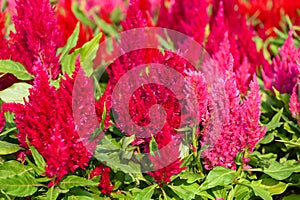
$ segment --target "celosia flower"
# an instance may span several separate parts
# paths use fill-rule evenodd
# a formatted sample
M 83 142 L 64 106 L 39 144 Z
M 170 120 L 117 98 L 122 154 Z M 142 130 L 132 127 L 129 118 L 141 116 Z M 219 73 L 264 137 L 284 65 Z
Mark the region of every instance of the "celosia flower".
M 265 38 L 269 36 L 276 36 L 276 33 L 274 32 L 274 28 L 281 29 L 280 24 L 282 15 L 282 11 L 289 16 L 292 23 L 295 24 L 300 24 L 299 16 L 297 10 L 300 6 L 300 2 L 292 0 L 252 0 L 248 1 L 242 0 L 238 0 L 236 1 L 241 8 L 241 14 L 246 15 L 255 16 L 255 19 L 260 20 L 255 27 L 256 31 L 259 33 L 260 37 Z
M 204 130 L 202 136 L 201 145 L 203 146 L 208 145 L 208 148 L 203 151 L 203 157 L 206 170 L 207 169 L 211 169 L 216 166 L 222 166 L 233 169 L 236 169 L 235 158 L 238 152 L 242 152 L 246 150 L 252 152 L 256 144 L 263 136 L 266 132 L 259 125 L 259 123 L 261 96 L 259 93 L 259 86 L 254 75 L 254 80 L 250 85 L 250 92 L 241 104 L 241 97 L 237 85 L 235 75 L 233 71 L 233 60 L 230 55 L 222 58 L 226 60 L 218 59 L 216 63 L 217 65 L 221 64 L 221 72 L 226 65 L 224 65 L 227 61 L 227 70 L 224 75 L 224 80 L 215 84 L 219 84 L 219 88 L 224 91 L 218 91 L 221 99 L 224 99 L 224 105 L 219 105 L 220 109 L 222 109 L 221 120 L 222 126 L 218 132 L 211 132 Z M 220 52 L 216 55 L 225 55 Z M 217 111 L 212 110 L 212 114 Z
M 3 38 L 5 35 L 5 30 L 6 32 L 5 26 L 6 14 L 1 12 L 0 10 L 0 38 Z
M 101 174 L 100 182 L 98 186 L 103 194 L 110 194 L 112 191 L 114 187 L 111 183 L 110 180 L 110 169 L 109 167 L 105 167 L 103 164 L 99 164 L 90 174 L 90 178 L 92 178 L 96 176 L 100 176 Z
M 73 32 L 75 28 L 77 23 L 79 22 L 80 26 L 80 28 L 78 40 L 76 45 L 71 51 L 75 50 L 74 49 L 82 47 L 86 42 L 93 38 L 93 32 L 91 27 L 83 25 L 83 23 L 78 20 L 72 10 L 72 0 L 60 0 L 57 6 L 57 18 L 59 31 L 61 32 L 62 36 L 62 44 L 65 45 L 67 41 L 67 40 L 71 35 Z
M 161 148 L 157 153 L 156 151 L 155 155 L 150 155 L 149 158 L 153 165 L 154 170 L 147 173 L 150 175 L 154 178 L 157 183 L 161 186 L 171 182 L 171 176 L 178 174 L 183 170 L 187 169 L 187 167 L 181 167 L 182 162 L 180 158 L 179 145 L 179 138 L 174 137 L 169 141 L 170 143 L 171 144 L 167 144 L 164 148 Z
M 4 114 L 1 110 L 0 112 L 0 133 L 2 131 L 5 125 L 6 121 L 5 120 Z
M 159 14 L 158 23 L 159 27 L 169 28 L 178 31 L 187 35 L 191 37 L 195 40 L 201 44 L 203 43 L 205 35 L 205 28 L 208 23 L 208 4 L 206 0 L 175 0 L 170 9 L 166 8 L 165 2 L 161 0 L 161 9 Z
M 242 104 L 241 107 L 242 113 L 241 111 L 242 122 L 241 127 L 242 125 L 241 139 L 243 143 L 242 145 L 251 153 L 254 149 L 255 146 L 264 135 L 266 131 L 266 129 L 261 127 L 258 122 L 259 122 L 261 111 L 260 113 L 261 99 L 262 95 L 260 93 L 260 89 L 257 80 L 256 75 L 255 77 L 254 75 L 253 80 L 250 84 L 250 91 L 245 99 Z
M 2 109 L 15 113 L 15 120 L 19 133 L 17 136 L 21 146 L 28 149 L 26 138 L 28 139 L 29 143 L 37 149 L 46 161 L 46 176 L 50 177 L 54 181 L 49 184 L 56 184 L 62 177 L 70 172 L 74 172 L 78 168 L 84 169 L 88 164 L 91 155 L 87 150 L 78 134 L 76 126 L 73 120 L 72 105 L 72 88 L 74 79 L 68 77 L 64 80 L 61 81 L 60 89 L 56 90 L 54 87 L 49 85 L 49 76 L 44 70 L 40 70 L 34 81 L 34 87 L 30 90 L 30 94 L 25 104 L 4 104 Z M 34 64 L 37 69 L 44 69 L 41 63 L 36 62 Z
M 56 52 L 57 48 L 61 45 L 60 38 L 61 38 L 57 28 L 57 22 L 54 16 L 54 12 L 48 0 L 36 1 L 17 0 L 16 4 L 17 15 L 13 17 L 16 32 L 10 34 L 10 40 L 7 40 L 2 37 L 0 39 L 0 59 L 10 59 L 19 62 L 25 66 L 29 73 L 36 75 L 40 69 L 37 69 L 33 62 L 41 62 L 44 64 L 39 66 L 44 68 L 52 79 L 56 79 L 60 72 L 60 66 Z M 11 74 L 7 74 L 0 78 L 0 91 L 19 81 L 18 79 Z
M 300 56 L 299 50 L 297 50 L 293 41 L 293 30 L 290 30 L 289 35 L 283 46 L 281 47 L 279 52 L 280 56 L 278 55 L 273 59 L 273 63 L 271 67 L 264 70 L 263 75 L 265 86 L 267 89 L 272 90 L 273 85 L 279 92 L 284 93 L 292 94 L 292 91 L 296 83 L 298 76 L 300 72 L 300 59 L 299 54 Z
M 39 62 L 43 63 L 42 67 L 46 70 L 52 79 L 56 79 L 60 72 L 60 66 L 56 52 L 57 48 L 61 46 L 61 37 L 58 31 L 57 22 L 54 16 L 54 12 L 48 0 L 35 1 L 17 0 L 17 7 L 16 5 L 17 15 L 13 19 L 16 31 L 16 33 L 11 33 L 9 42 L 10 54 L 8 57 L 15 61 L 22 63 L 29 72 L 30 73 L 36 75 L 39 71 L 33 63 L 35 62 Z
M 129 7 L 127 11 L 125 20 L 122 21 L 121 24 L 124 30 L 129 30 L 134 28 L 149 27 L 153 26 L 152 20 L 150 15 L 151 5 L 149 1 L 147 0 L 130 0 Z
M 291 111 L 292 116 L 298 120 L 298 124 L 300 120 L 300 108 L 299 91 L 299 86 L 300 85 L 296 84 L 293 89 L 292 95 L 291 95 L 289 104 L 290 108 L 290 113 Z
M 234 9 L 235 4 L 233 0 L 226 1 L 217 1 L 213 1 L 213 15 L 210 22 L 211 30 L 207 41 L 206 48 L 211 55 L 216 54 L 219 50 L 220 44 L 228 39 L 225 38 L 228 36 L 229 46 L 230 52 L 233 56 L 234 60 L 234 65 L 233 69 L 236 74 L 237 79 L 239 88 L 241 93 L 246 94 L 249 83 L 254 73 L 256 73 L 256 69 L 261 65 L 267 68 L 268 64 L 261 53 L 257 51 L 256 46 L 252 39 L 254 34 L 250 27 L 246 23 L 245 16 L 241 16 L 238 11 Z M 239 69 L 242 67 L 244 69 Z
M 125 2 L 122 0 L 108 0 L 104 1 L 92 0 L 79 0 L 80 5 L 85 11 L 88 16 L 89 17 L 90 12 L 96 9 L 96 14 L 100 14 L 101 19 L 108 23 L 112 23 L 111 19 L 111 15 L 116 9 L 120 9 L 121 13 L 126 13 L 127 6 Z

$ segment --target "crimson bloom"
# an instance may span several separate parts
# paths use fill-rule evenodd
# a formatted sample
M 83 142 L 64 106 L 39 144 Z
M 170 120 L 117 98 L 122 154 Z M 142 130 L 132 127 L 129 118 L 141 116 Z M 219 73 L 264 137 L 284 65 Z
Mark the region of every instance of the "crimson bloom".
M 62 177 L 70 172 L 74 172 L 78 168 L 84 169 L 88 164 L 91 155 L 87 150 L 80 138 L 77 129 L 73 120 L 72 105 L 72 83 L 75 77 L 68 77 L 61 82 L 60 89 L 56 90 L 54 87 L 49 85 L 49 77 L 41 63 L 34 63 L 36 68 L 41 69 L 35 78 L 33 87 L 30 91 L 30 94 L 25 104 L 4 104 L 3 107 L 4 111 L 15 112 L 15 120 L 19 133 L 17 136 L 21 146 L 28 149 L 26 139 L 28 139 L 29 143 L 37 149 L 43 157 L 47 163 L 45 175 L 54 179 L 49 185 L 58 183 L 62 178 Z
M 61 46 L 60 34 L 58 31 L 57 22 L 54 16 L 54 12 L 48 0 L 36 1 L 16 0 L 17 5 L 16 8 L 17 14 L 13 18 L 16 31 L 15 33 L 11 32 L 9 41 L 1 36 L 0 43 L 1 47 L 0 52 L 0 59 L 10 59 L 14 61 L 19 62 L 24 65 L 27 71 L 35 76 L 40 69 L 36 68 L 35 62 L 40 62 L 44 64 L 40 66 L 44 68 L 52 79 L 56 79 L 61 71 L 58 57 L 56 55 L 57 48 Z M 0 91 L 10 86 L 14 83 L 20 81 L 11 74 L 7 74 L 0 78 Z
M 299 91 L 299 86 L 297 83 L 294 88 L 293 89 L 293 90 L 290 100 L 289 104 L 290 108 L 290 113 L 291 111 L 292 116 L 298 120 L 298 124 L 300 121 L 300 108 Z
M 6 122 L 5 121 L 4 113 L 1 111 L 0 114 L 0 133 L 2 131 L 4 127 Z
M 95 169 L 91 171 L 90 176 L 90 178 L 92 178 L 96 176 L 100 176 L 101 174 L 100 182 L 98 186 L 103 194 L 110 194 L 112 191 L 114 187 L 111 183 L 110 180 L 110 168 L 108 167 L 106 167 L 102 164 L 101 164 L 97 166 L 96 167 Z
M 289 16 L 293 24 L 300 24 L 299 15 L 296 10 L 300 7 L 300 2 L 291 0 L 252 0 L 248 1 L 242 0 L 237 0 L 237 2 L 241 8 L 241 12 L 245 15 L 247 14 L 251 16 L 255 16 L 260 22 L 256 24 L 255 29 L 263 39 L 269 36 L 275 37 L 276 33 L 274 32 L 274 28 L 281 29 L 280 24 L 282 15 L 282 11 Z
M 67 41 L 68 37 L 69 38 L 73 32 L 75 28 L 77 23 L 81 24 L 80 25 L 80 28 L 78 40 L 76 45 L 71 51 L 75 50 L 74 49 L 82 47 L 83 44 L 87 42 L 91 39 L 93 38 L 93 32 L 91 27 L 85 25 L 77 19 L 75 15 L 72 10 L 72 0 L 60 0 L 58 4 L 56 9 L 57 9 L 56 13 L 57 17 L 59 31 L 61 32 L 62 36 L 62 44 L 65 45 Z
M 284 93 L 292 94 L 293 89 L 297 82 L 297 79 L 300 73 L 300 68 L 299 64 L 300 60 L 300 54 L 293 41 L 293 30 L 290 30 L 288 37 L 285 42 L 283 46 L 280 48 L 279 53 L 273 60 L 273 64 L 269 68 L 265 68 L 263 72 L 263 76 L 265 87 L 270 90 L 272 90 L 273 85 L 279 92 Z

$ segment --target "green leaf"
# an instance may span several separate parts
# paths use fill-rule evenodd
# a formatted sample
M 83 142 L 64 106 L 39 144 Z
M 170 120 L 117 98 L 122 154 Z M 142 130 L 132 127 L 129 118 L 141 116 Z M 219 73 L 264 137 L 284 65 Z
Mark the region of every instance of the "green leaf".
M 76 60 L 78 54 L 75 52 L 71 53 L 73 54 L 66 54 L 62 60 L 61 58 L 60 64 L 61 62 L 63 72 L 65 72 L 69 74 L 69 75 L 72 74 L 75 68 L 75 64 Z M 55 82 L 52 82 L 53 85 L 58 86 L 59 83 Z
M 89 77 L 92 75 L 93 71 L 93 61 L 96 56 L 97 51 L 99 46 L 99 42 L 102 36 L 102 33 L 100 33 L 93 38 L 93 39 L 88 42 L 84 44 L 82 48 L 78 49 L 74 52 L 77 56 L 78 53 L 80 53 L 80 61 L 82 69 L 83 69 L 88 77 Z
M 266 125 L 268 131 L 271 131 L 277 128 L 278 127 L 279 127 L 284 123 L 280 122 L 281 116 L 282 118 L 283 109 L 283 107 L 279 112 L 275 114 L 271 121 Z
M 157 187 L 157 185 L 154 185 L 147 187 L 141 190 L 134 199 L 137 200 L 150 200 L 154 192 L 156 187 Z
M 11 174 L 5 173 L 0 173 L 0 178 L 5 178 L 9 176 L 14 175 L 23 174 L 29 172 L 33 170 L 31 167 L 24 165 L 19 162 L 15 160 L 11 160 L 0 164 L 0 171 L 6 171 L 10 173 Z
M 268 191 L 264 188 L 260 187 L 261 180 L 259 181 L 253 182 L 252 181 L 250 185 L 253 190 L 255 194 L 255 195 L 260 197 L 264 200 L 272 200 L 272 198 L 270 192 Z
M 187 171 L 184 172 L 180 174 L 181 179 L 187 179 L 187 183 L 191 184 L 192 183 L 196 182 L 196 181 L 204 179 L 202 178 L 204 177 L 200 175 L 200 174 Z
M 237 200 L 241 200 L 250 199 L 251 189 L 248 187 L 240 185 L 236 185 L 235 189 L 234 187 L 235 193 L 235 195 L 234 195 L 236 199 Z
M 76 25 L 76 26 L 73 32 L 70 37 L 69 37 L 65 46 L 59 49 L 58 48 L 58 53 L 62 52 L 61 53 L 61 54 L 60 58 L 62 59 L 65 55 L 69 53 L 71 49 L 75 47 L 77 43 L 79 35 L 79 30 L 80 24 L 79 21 Z
M 90 180 L 85 179 L 85 178 L 73 175 L 70 175 L 65 178 L 60 182 L 59 187 L 64 190 L 65 189 L 70 189 L 74 187 L 85 186 L 96 186 L 99 184 Z
M 191 191 L 190 192 L 188 184 L 187 186 L 183 185 L 175 186 L 169 185 L 168 187 L 172 189 L 173 192 L 177 194 L 180 198 L 181 199 L 185 200 L 194 199 L 196 192 L 195 194 L 196 189 L 193 191 Z
M 267 144 L 271 143 L 274 139 L 274 133 L 272 132 L 268 133 L 258 142 L 261 144 Z
M 0 141 L 0 155 L 8 155 L 16 152 L 20 150 L 22 150 L 22 149 L 19 145 L 6 142 L 7 141 Z
M 101 27 L 102 30 L 106 33 L 110 35 L 114 35 L 117 34 L 117 30 L 114 29 L 113 26 L 97 16 L 95 16 L 95 21 L 99 27 Z
M 62 65 L 62 70 L 63 74 L 66 73 L 71 74 L 73 70 L 72 70 L 71 66 L 65 65 L 68 63 L 67 60 L 70 59 L 70 56 L 68 55 L 71 49 L 75 47 L 77 43 L 79 35 L 79 29 L 80 25 L 79 22 L 78 22 L 75 29 L 74 30 L 72 34 L 68 39 L 66 45 L 62 48 L 58 49 L 58 52 L 56 53 L 61 53 L 60 57 L 60 61 Z
M 53 186 L 48 190 L 48 192 L 46 194 L 46 199 L 49 200 L 56 200 L 59 195 L 59 191 L 58 188 L 57 188 Z
M 263 169 L 263 172 L 275 179 L 278 180 L 283 180 L 289 177 L 292 173 L 296 173 L 300 172 L 300 163 L 296 161 L 291 160 L 285 161 L 287 162 L 280 163 L 274 160 L 270 160 L 270 164 L 269 168 L 267 168 Z
M 8 103 L 13 102 L 20 103 L 24 103 L 24 98 L 27 98 L 29 95 L 29 89 L 32 88 L 32 85 L 23 82 L 19 82 L 14 84 L 10 87 L 4 90 L 0 91 L 0 97 L 4 102 Z
M 36 192 L 38 188 L 37 187 L 38 182 L 35 179 L 35 178 L 28 173 L 25 173 L 23 174 L 11 176 L 5 178 L 1 178 L 0 181 L 0 189 L 4 190 L 7 194 L 18 197 L 23 197 L 30 196 Z
M 218 166 L 211 170 L 207 176 L 205 181 L 202 184 L 199 189 L 200 189 L 200 191 L 206 190 L 217 186 L 226 186 L 231 184 L 232 183 L 233 183 L 236 173 L 235 171 L 222 167 Z
M 79 20 L 84 24 L 91 27 L 95 27 L 95 25 L 85 14 L 80 8 L 78 3 L 77 2 L 73 2 L 75 3 L 72 3 L 72 11 L 75 15 L 78 20 Z
M 299 200 L 300 199 L 300 195 L 298 194 L 293 194 L 283 197 L 283 199 L 281 200 Z
M 38 170 L 37 174 L 38 173 L 40 175 L 44 173 L 45 171 L 46 163 L 44 159 L 40 153 L 36 150 L 36 148 L 30 145 L 28 145 L 30 149 L 36 165 Z
M 149 144 L 150 155 L 151 153 L 152 157 L 153 155 L 154 157 L 156 152 L 159 157 L 160 155 L 160 154 L 158 150 L 158 145 L 153 135 L 151 135 L 151 140 Z
M 33 79 L 33 76 L 27 72 L 27 71 L 23 65 L 21 63 L 15 62 L 11 60 L 0 60 L 0 73 L 9 73 L 14 75 L 14 76 L 20 80 L 29 80 Z
M 289 184 L 272 179 L 268 178 L 264 178 L 259 186 L 266 189 L 270 192 L 271 195 L 276 195 L 281 194 L 286 190 L 289 185 Z

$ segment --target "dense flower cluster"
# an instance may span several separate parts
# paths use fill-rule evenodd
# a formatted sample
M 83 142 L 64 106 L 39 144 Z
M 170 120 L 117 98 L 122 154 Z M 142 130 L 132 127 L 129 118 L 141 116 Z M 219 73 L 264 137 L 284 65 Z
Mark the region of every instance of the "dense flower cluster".
M 256 24 L 255 29 L 262 38 L 269 36 L 276 36 L 274 31 L 274 27 L 281 29 L 280 25 L 282 14 L 283 12 L 289 16 L 293 24 L 300 24 L 299 16 L 297 10 L 300 6 L 300 2 L 291 0 L 252 0 L 248 1 L 244 0 L 237 0 L 237 4 L 239 4 L 241 8 L 241 12 L 245 15 L 247 14 L 251 16 L 255 16 L 259 23 L 257 21 Z
M 264 69 L 264 76 L 263 76 L 266 89 L 272 90 L 272 87 L 275 87 L 275 89 L 282 93 L 292 94 L 292 91 L 296 83 L 300 73 L 300 64 L 299 66 L 300 59 L 300 55 L 299 51 L 296 47 L 293 40 L 293 36 L 294 30 L 290 30 L 289 35 L 283 46 L 279 50 L 280 57 L 278 54 L 273 60 L 273 64 L 269 67 Z
M 256 144 L 264 135 L 266 131 L 259 124 L 261 99 L 260 90 L 255 72 L 263 65 L 263 77 L 266 88 L 270 90 L 274 87 L 282 93 L 292 94 L 290 101 L 290 110 L 293 116 L 299 120 L 300 114 L 300 106 L 298 84 L 300 71 L 299 64 L 300 60 L 299 51 L 293 43 L 293 29 L 277 56 L 273 60 L 270 66 L 252 40 L 255 28 L 249 26 L 241 8 L 235 6 L 239 0 L 177 0 L 169 1 L 131 0 L 125 18 L 115 27 L 122 26 L 123 31 L 147 27 L 162 27 L 172 29 L 185 34 L 204 47 L 211 56 L 210 60 L 212 67 L 216 68 L 216 82 L 211 82 L 205 71 L 201 72 L 197 70 L 186 60 L 179 56 L 190 46 L 183 41 L 173 44 L 179 52 L 151 48 L 145 49 L 136 49 L 119 57 L 107 68 L 108 82 L 101 98 L 95 102 L 94 92 L 84 90 L 93 87 L 93 81 L 85 76 L 81 68 L 78 56 L 75 65 L 75 69 L 72 75 L 62 75 L 57 48 L 64 46 L 78 23 L 80 27 L 78 42 L 71 52 L 93 38 L 93 34 L 102 30 L 96 30 L 77 19 L 72 10 L 73 0 L 60 0 L 54 9 L 48 0 L 34 1 L 16 0 L 14 19 L 15 31 L 6 40 L 4 24 L 5 14 L 0 13 L 0 59 L 10 59 L 21 63 L 34 77 L 30 94 L 24 104 L 12 103 L 3 103 L 3 111 L 14 112 L 16 125 L 19 132 L 16 135 L 21 147 L 26 149 L 25 153 L 30 154 L 28 144 L 34 146 L 46 161 L 45 175 L 52 180 L 49 186 L 56 184 L 66 175 L 78 169 L 86 169 L 100 136 L 91 142 L 90 135 L 104 121 L 105 132 L 110 125 L 117 126 L 127 137 L 135 134 L 136 138 L 131 144 L 138 147 L 141 153 L 147 154 L 152 168 L 148 173 L 161 186 L 171 182 L 171 177 L 185 170 L 188 166 L 182 166 L 181 144 L 186 132 L 177 130 L 183 127 L 196 128 L 196 146 L 208 147 L 201 154 L 206 169 L 210 170 L 219 165 L 236 170 L 235 156 L 241 152 L 252 152 Z M 110 168 L 100 164 L 90 174 L 90 178 L 101 175 L 99 186 L 102 194 L 110 194 L 114 188 L 110 181 Z M 114 23 L 111 19 L 111 14 L 118 4 L 125 13 L 126 2 L 122 1 L 106 1 L 97 8 L 100 18 L 109 24 Z M 141 70 L 126 78 L 131 71 L 149 63 L 167 66 L 175 72 L 160 70 Z M 19 81 L 11 74 L 0 74 L 0 91 Z M 81 5 L 86 11 L 91 9 L 99 2 L 91 1 L 80 1 Z M 147 81 L 149 71 L 152 77 L 151 83 L 136 85 L 140 79 Z M 4 114 L 0 109 L 0 132 L 5 124 Z M 158 131 L 153 127 L 152 132 L 146 131 L 147 125 L 162 125 Z M 113 94 L 122 80 L 122 91 L 114 98 Z M 62 77 L 58 89 L 49 83 Z M 183 83 L 177 80 L 175 71 L 184 77 Z M 160 3 L 160 9 L 157 20 L 154 16 Z M 193 98 L 197 100 L 197 106 L 188 101 Z M 160 43 L 155 37 L 151 40 L 146 42 Z M 153 142 L 157 147 L 157 151 L 152 151 Z M 216 96 L 223 101 L 214 102 Z M 264 15 L 260 15 L 261 20 L 265 20 Z M 269 21 L 264 29 L 269 29 Z M 248 162 L 249 158 L 244 158 L 244 163 Z M 88 24 L 94 21 L 91 16 Z M 192 149 L 196 154 L 198 149 Z M 106 116 L 101 115 L 106 111 Z M 211 4 L 211 16 L 209 13 Z
M 293 117 L 297 119 L 299 124 L 300 120 L 300 108 L 299 91 L 299 84 L 296 84 L 294 88 L 291 96 L 289 105 L 290 107 L 290 111 Z
M 224 77 L 219 83 L 222 90 L 219 95 L 224 99 L 224 103 L 221 116 L 222 126 L 219 132 L 215 133 L 203 131 L 202 139 L 201 143 L 203 146 L 207 145 L 208 147 L 203 153 L 204 164 L 206 169 L 211 169 L 216 166 L 222 166 L 233 169 L 236 169 L 235 159 L 236 153 L 247 151 L 252 152 L 256 144 L 263 136 L 266 132 L 258 125 L 260 113 L 261 96 L 259 93 L 259 86 L 255 75 L 250 85 L 250 92 L 246 98 L 241 102 L 241 96 L 237 87 L 237 83 L 235 75 L 233 71 L 233 61 L 232 56 L 228 53 L 228 58 L 221 63 L 217 63 L 221 66 L 227 61 L 227 69 L 223 75 Z M 226 43 L 222 44 L 226 46 Z
M 100 182 L 98 186 L 103 194 L 110 194 L 112 192 L 113 186 L 110 182 L 110 168 L 106 167 L 102 164 L 101 164 L 97 166 L 96 167 L 90 174 L 90 178 L 92 178 L 96 176 L 100 176 L 101 174 Z
M 92 154 L 90 154 L 79 137 L 76 127 L 73 120 L 72 107 L 72 88 L 68 82 L 72 82 L 70 77 L 62 81 L 60 89 L 58 91 L 52 86 L 50 86 L 48 81 L 49 77 L 43 69 L 42 63 L 35 63 L 35 67 L 40 68 L 41 69 L 34 81 L 34 85 L 32 89 L 30 89 L 30 95 L 28 100 L 24 105 L 20 104 L 4 104 L 3 107 L 4 111 L 15 112 L 15 121 L 20 132 L 17 136 L 21 146 L 28 149 L 28 145 L 26 139 L 28 139 L 29 143 L 37 149 L 45 159 L 47 164 L 46 169 L 46 175 L 54 179 L 53 183 L 57 183 L 65 175 L 71 171 L 73 172 L 78 168 L 84 169 L 87 165 Z
M 256 73 L 256 69 L 261 65 L 266 66 L 268 65 L 261 52 L 257 52 L 255 43 L 252 40 L 254 33 L 252 29 L 246 23 L 246 18 L 240 15 L 238 11 L 234 9 L 234 3 L 230 1 L 213 1 L 213 15 L 210 21 L 211 27 L 211 31 L 208 37 L 206 48 L 210 54 L 213 54 L 219 50 L 219 45 L 227 35 L 223 33 L 228 33 L 228 38 L 230 45 L 230 51 L 233 56 L 234 60 L 234 67 L 233 69 L 236 73 L 238 89 L 239 89 L 241 93 L 246 94 L 249 83 L 252 78 L 253 74 Z
M 0 131 L 2 131 L 4 127 L 5 123 L 5 119 L 4 114 L 1 110 L 0 115 Z
M 255 45 L 251 40 L 244 40 L 245 34 L 231 27 L 231 16 L 225 18 L 222 1 L 218 6 L 216 16 L 212 18 L 212 29 L 207 44 L 220 73 L 224 78 L 221 82 L 225 99 L 224 124 L 221 128 L 220 133 L 212 133 L 207 130 L 203 130 L 201 145 L 214 144 L 203 153 L 207 170 L 219 165 L 231 168 L 235 168 L 234 160 L 237 153 L 247 150 L 251 152 L 256 144 L 265 132 L 258 124 L 260 113 L 259 109 L 260 103 L 259 87 L 255 75 L 250 87 L 251 91 L 248 97 L 241 104 L 240 90 L 246 95 L 250 81 L 258 66 L 265 61 L 261 54 L 257 53 Z M 125 121 L 133 121 L 140 126 L 140 130 L 152 120 L 160 120 L 160 116 L 149 116 L 149 108 L 155 104 L 160 104 L 166 109 L 166 121 L 162 129 L 154 135 L 160 153 L 163 154 L 165 148 L 175 156 L 179 156 L 177 142 L 180 136 L 174 128 L 178 127 L 181 115 L 179 102 L 181 102 L 180 97 L 175 97 L 166 88 L 151 84 L 143 86 L 133 93 L 129 103 L 130 116 Z M 197 123 L 208 126 L 209 117 L 214 114 L 209 114 L 209 99 L 206 81 L 200 73 L 195 71 L 189 64 L 172 53 L 167 51 L 163 54 L 157 50 L 149 49 L 137 50 L 122 56 L 113 64 L 109 68 L 110 83 L 112 91 L 120 78 L 129 71 L 140 65 L 148 63 L 159 63 L 170 67 L 185 75 L 188 84 L 195 92 L 198 102 L 199 115 Z M 183 10 L 182 1 L 174 1 L 171 9 L 161 6 L 164 11 L 160 13 L 157 25 L 174 29 L 185 33 L 199 42 L 204 42 L 204 27 L 208 24 L 207 5 L 205 1 L 185 2 L 190 5 L 198 4 L 197 9 Z M 126 19 L 122 23 L 124 30 L 141 27 L 156 26 L 151 19 L 149 1 L 130 1 Z M 154 171 L 149 173 L 158 183 L 163 184 L 169 182 L 171 176 L 185 169 L 180 167 L 180 157 L 174 163 L 164 167 L 159 164 L 161 160 L 168 160 L 166 156 L 149 156 L 153 164 Z M 133 144 L 142 146 L 145 152 L 149 152 L 149 144 L 151 136 L 145 139 L 137 134 L 137 139 Z M 247 37 L 252 38 L 252 34 L 248 29 L 245 18 L 238 18 L 239 30 L 245 30 Z M 129 135 L 141 132 L 131 127 L 125 127 L 129 124 L 116 123 L 118 127 Z M 127 80 L 128 85 L 123 87 L 122 93 L 129 94 L 134 84 Z M 114 106 L 116 113 L 124 113 L 124 107 Z M 129 79 L 137 80 L 141 75 L 137 74 Z M 192 16 L 198 20 L 191 22 L 187 19 Z M 157 79 L 169 79 L 156 74 Z M 199 25 L 203 29 L 195 31 L 195 27 Z M 118 97 L 126 102 L 126 98 L 121 95 Z M 226 33 L 224 38 L 220 37 L 221 33 Z M 189 116 L 183 116 L 185 120 Z M 224 154 L 224 158 L 219 157 Z M 221 22 L 222 25 L 216 24 Z M 193 109 L 189 109 L 191 113 Z
M 0 59 L 11 59 L 24 65 L 28 72 L 34 75 L 38 75 L 38 70 L 34 64 L 36 62 L 43 63 L 42 67 L 47 71 L 51 79 L 56 79 L 61 71 L 60 68 L 59 59 L 56 55 L 56 51 L 59 46 L 61 46 L 60 34 L 57 27 L 57 21 L 54 17 L 54 12 L 48 0 L 43 0 L 40 2 L 30 2 L 25 0 L 18 0 L 16 8 L 17 14 L 13 18 L 16 31 L 15 33 L 11 32 L 9 41 L 2 37 L 0 39 L 1 48 L 0 51 Z M 1 90 L 6 88 L 18 81 L 12 74 L 7 74 L 0 78 L 1 82 L 0 87 Z
M 78 39 L 77 44 L 73 49 L 81 47 L 84 43 L 88 42 L 93 36 L 92 28 L 88 26 L 87 27 L 83 25 L 83 23 L 78 20 L 72 10 L 72 0 L 60 0 L 58 4 L 56 10 L 57 8 L 57 18 L 59 30 L 62 34 L 62 44 L 66 44 L 67 40 L 69 37 L 73 32 L 78 22 L 80 25 L 80 30 Z

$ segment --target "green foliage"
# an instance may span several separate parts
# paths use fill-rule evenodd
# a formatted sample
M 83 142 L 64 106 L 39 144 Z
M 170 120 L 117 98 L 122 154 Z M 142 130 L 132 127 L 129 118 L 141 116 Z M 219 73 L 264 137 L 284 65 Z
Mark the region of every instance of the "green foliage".
M 23 65 L 17 62 L 15 62 L 11 60 L 0 60 L 0 73 L 4 73 L 4 74 L 8 73 L 12 74 L 17 78 L 20 80 L 29 80 L 33 79 L 33 76 L 27 72 L 27 71 Z M 0 75 L 3 76 L 3 74 Z
M 11 102 L 20 103 L 24 103 L 24 98 L 27 98 L 29 95 L 29 89 L 33 87 L 30 84 L 22 82 L 20 82 L 12 85 L 12 86 L 1 91 L 0 92 L 0 99 L 7 103 Z

